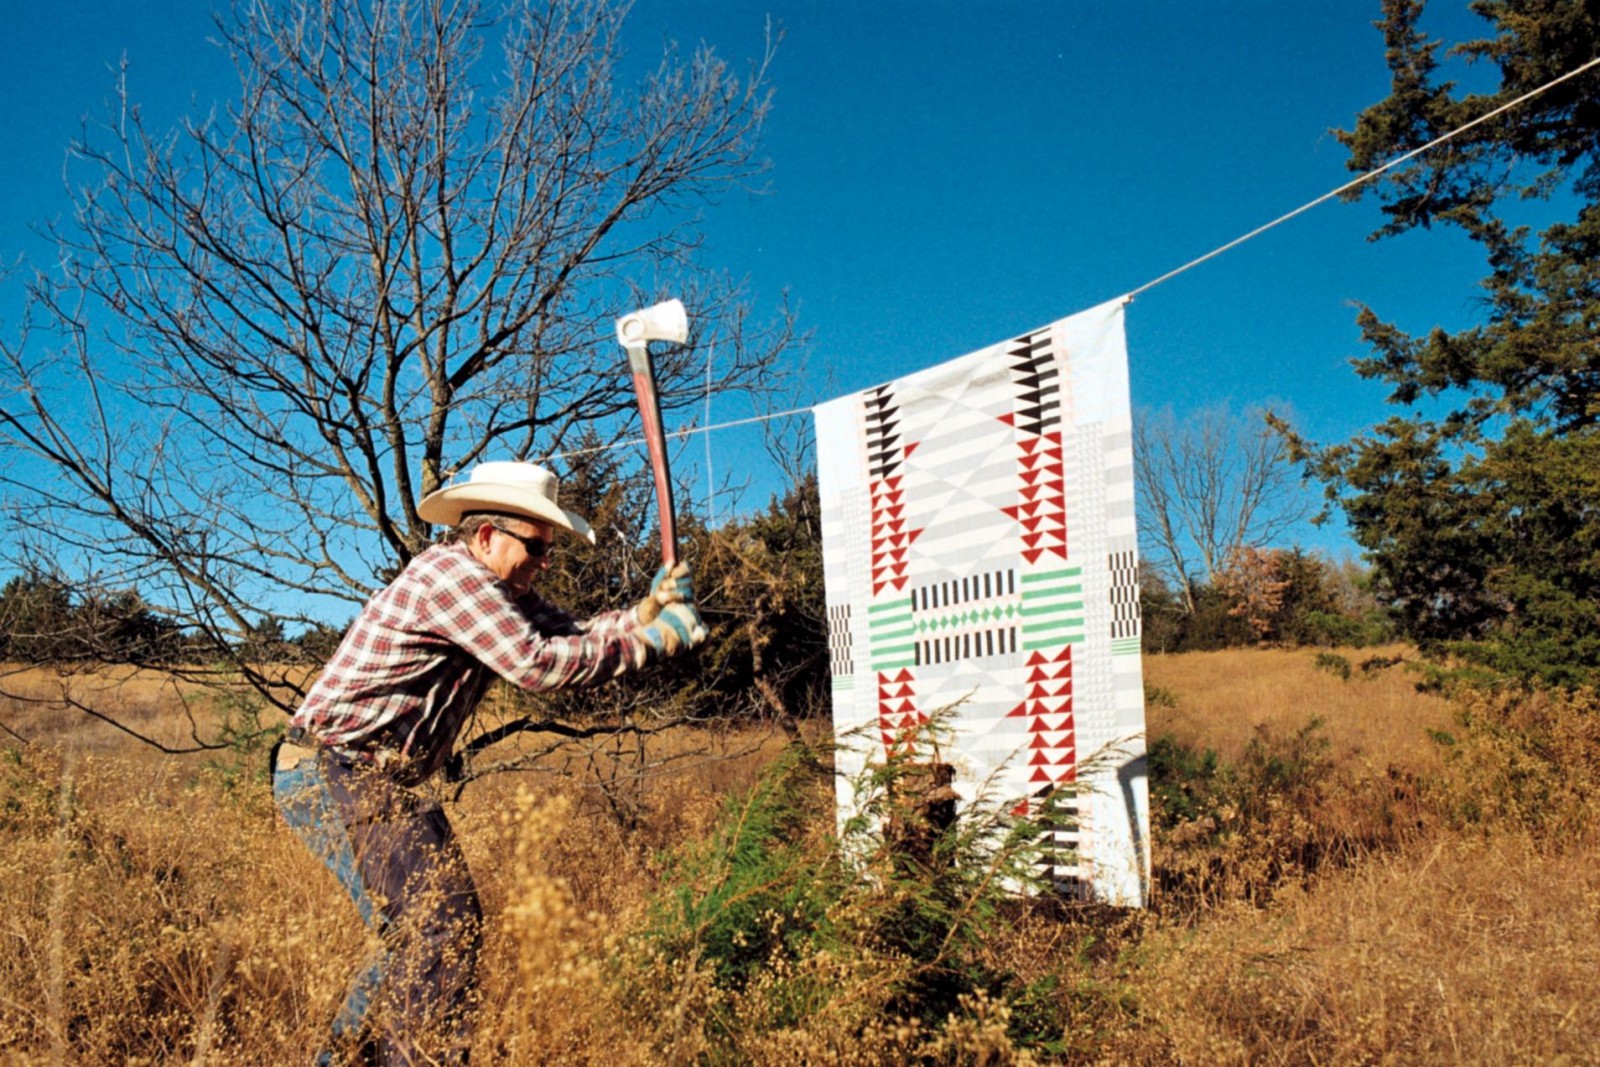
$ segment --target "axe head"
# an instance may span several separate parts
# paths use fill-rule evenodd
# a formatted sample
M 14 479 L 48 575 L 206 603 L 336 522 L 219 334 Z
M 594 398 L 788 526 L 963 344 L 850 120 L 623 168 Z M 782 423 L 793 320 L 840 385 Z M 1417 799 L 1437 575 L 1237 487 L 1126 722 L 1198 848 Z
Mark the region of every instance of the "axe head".
M 687 340 L 689 327 L 686 309 L 680 300 L 673 299 L 631 313 L 616 320 L 618 342 L 625 348 L 642 347 L 652 340 L 667 341 L 682 343 Z

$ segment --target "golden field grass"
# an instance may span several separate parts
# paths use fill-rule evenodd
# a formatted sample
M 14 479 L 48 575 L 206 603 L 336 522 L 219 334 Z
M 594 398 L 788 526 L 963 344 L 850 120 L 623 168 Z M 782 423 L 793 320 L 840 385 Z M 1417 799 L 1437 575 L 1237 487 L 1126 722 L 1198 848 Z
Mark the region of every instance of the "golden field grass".
M 654 756 L 674 756 L 621 808 L 576 772 L 627 763 L 626 752 L 554 756 L 543 771 L 474 782 L 451 809 L 489 915 L 475 1064 L 1107 1063 L 1158 1064 L 1599 1064 L 1600 836 L 1594 832 L 1600 741 L 1594 700 L 1507 708 L 1485 697 L 1460 706 L 1417 692 L 1403 671 L 1341 680 L 1314 666 L 1315 652 L 1259 650 L 1147 658 L 1149 736 L 1170 736 L 1187 753 L 1216 750 L 1221 776 L 1193 778 L 1193 814 L 1179 821 L 1158 806 L 1154 848 L 1159 894 L 1148 913 L 1020 905 L 995 916 L 977 961 L 1029 997 L 967 996 L 943 1020 L 918 1020 L 893 993 L 908 975 L 906 960 L 881 950 L 774 956 L 737 989 L 719 983 L 698 950 L 665 952 L 657 938 L 664 891 L 683 877 L 669 853 L 718 834 L 725 800 L 752 788 L 784 746 L 784 737 L 743 733 L 717 738 L 726 758 L 704 759 L 705 734 L 656 740 Z M 339 888 L 278 821 L 264 787 L 207 757 L 160 757 L 78 714 L 17 701 L 0 704 L 0 721 L 33 743 L 0 745 L 0 1063 L 307 1063 L 366 944 L 366 934 Z M 145 727 L 184 737 L 188 722 L 159 677 L 123 677 L 100 698 L 121 699 Z M 795 848 L 823 847 L 831 825 L 821 780 Z M 60 681 L 43 672 L 12 674 L 1 688 L 44 696 Z M 858 920 L 847 901 L 828 917 L 843 928 Z M 1451 733 L 1448 760 L 1427 731 Z
M 1206 745 L 1229 757 L 1237 757 L 1259 726 L 1285 731 L 1297 729 L 1313 716 L 1321 719 L 1342 760 L 1369 760 L 1379 768 L 1396 761 L 1416 770 L 1437 767 L 1438 749 L 1429 739 L 1427 729 L 1448 726 L 1451 712 L 1444 699 L 1418 693 L 1414 675 L 1402 669 L 1361 672 L 1361 663 L 1402 657 L 1408 652 L 1402 645 L 1333 653 L 1352 665 L 1351 677 L 1341 685 L 1334 675 L 1314 667 L 1317 653 L 1306 650 L 1259 649 L 1149 656 L 1144 659 L 1145 679 L 1154 699 L 1147 701 L 1147 724 L 1151 737 L 1169 733 L 1187 743 Z M 1166 704 L 1163 693 L 1172 694 L 1176 704 Z

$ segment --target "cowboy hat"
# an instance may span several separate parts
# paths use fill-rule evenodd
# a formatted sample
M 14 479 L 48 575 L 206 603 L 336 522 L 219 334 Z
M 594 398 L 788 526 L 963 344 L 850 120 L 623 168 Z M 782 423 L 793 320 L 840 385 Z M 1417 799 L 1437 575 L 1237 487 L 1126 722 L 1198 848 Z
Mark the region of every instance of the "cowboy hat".
M 573 531 L 593 543 L 595 536 L 584 518 L 557 505 L 558 482 L 554 473 L 535 464 L 521 461 L 497 461 L 477 464 L 467 481 L 442 488 L 426 496 L 418 506 L 418 515 L 427 522 L 444 525 L 456 525 L 466 513 L 487 512 L 527 517 Z

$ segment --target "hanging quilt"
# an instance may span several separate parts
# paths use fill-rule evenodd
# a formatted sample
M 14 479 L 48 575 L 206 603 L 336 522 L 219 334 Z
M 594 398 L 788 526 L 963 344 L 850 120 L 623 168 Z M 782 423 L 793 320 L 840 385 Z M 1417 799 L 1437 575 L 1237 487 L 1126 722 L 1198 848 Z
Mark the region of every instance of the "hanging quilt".
M 930 712 L 950 707 L 954 750 L 938 757 L 955 768 L 954 791 L 969 805 L 981 790 L 1045 824 L 1041 873 L 1065 894 L 1142 907 L 1148 883 L 1147 807 L 1131 427 L 1123 307 L 1118 300 L 902 379 L 815 408 L 834 723 L 839 737 L 854 730 L 871 741 L 840 752 L 840 781 L 853 782 L 867 762 L 916 742 Z M 841 821 L 854 810 L 853 796 L 840 795 Z

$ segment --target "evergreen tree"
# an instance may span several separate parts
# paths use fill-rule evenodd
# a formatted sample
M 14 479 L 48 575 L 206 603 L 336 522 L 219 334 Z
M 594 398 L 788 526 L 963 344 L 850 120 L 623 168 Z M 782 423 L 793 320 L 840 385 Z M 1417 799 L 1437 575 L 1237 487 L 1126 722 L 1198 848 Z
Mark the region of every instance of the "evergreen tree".
M 12 577 L 0 591 L 0 660 L 38 663 L 51 661 L 62 656 L 71 643 L 74 626 L 71 592 L 64 584 L 37 571 Z
M 1391 402 L 1408 408 L 1426 400 L 1427 414 L 1411 410 L 1340 446 L 1317 447 L 1295 438 L 1300 457 L 1327 483 L 1373 563 L 1380 594 L 1395 602 L 1404 631 L 1426 645 L 1457 650 L 1503 672 L 1567 684 L 1592 679 L 1600 658 L 1600 358 L 1596 345 L 1600 283 L 1600 78 L 1600 69 L 1575 77 L 1391 172 L 1376 188 L 1388 220 L 1380 236 L 1438 224 L 1458 226 L 1483 246 L 1488 264 L 1482 322 L 1464 330 L 1413 337 L 1364 307 L 1358 320 L 1372 354 L 1356 363 L 1360 375 L 1388 383 Z M 1425 143 L 1585 64 L 1600 51 L 1600 5 L 1580 0 L 1478 0 L 1471 7 L 1487 20 L 1488 36 L 1454 45 L 1450 55 L 1499 68 L 1499 87 L 1493 93 L 1467 93 L 1439 77 L 1440 45 L 1419 30 L 1422 0 L 1385 0 L 1381 22 L 1393 84 L 1390 96 L 1360 114 L 1353 130 L 1339 134 L 1359 172 Z M 1504 220 L 1504 204 L 1540 198 L 1573 211 L 1537 233 Z
M 117 662 L 158 663 L 178 656 L 182 647 L 176 625 L 152 611 L 140 595 L 133 590 L 107 590 L 84 582 L 77 592 L 70 583 L 38 570 L 12 577 L 0 590 L 0 660 L 31 663 L 100 663 Z

